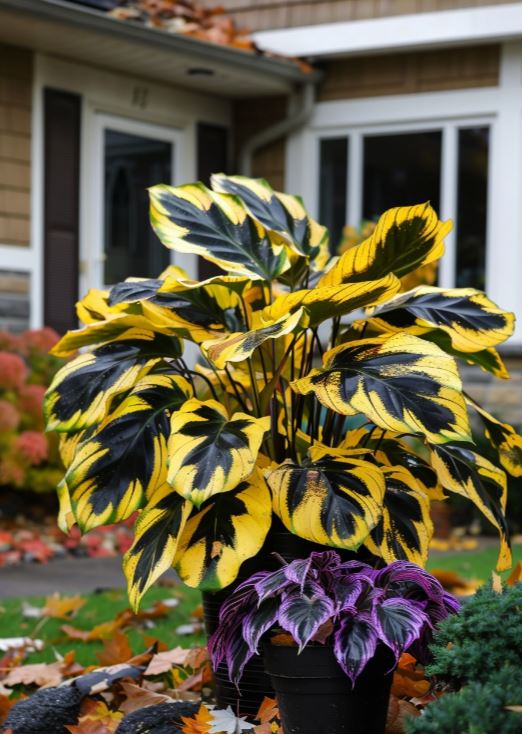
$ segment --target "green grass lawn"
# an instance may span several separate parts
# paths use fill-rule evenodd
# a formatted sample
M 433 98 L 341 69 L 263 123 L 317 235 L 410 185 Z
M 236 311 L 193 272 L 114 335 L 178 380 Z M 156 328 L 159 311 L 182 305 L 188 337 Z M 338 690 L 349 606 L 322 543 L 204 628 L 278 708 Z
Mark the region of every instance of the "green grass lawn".
M 439 569 L 454 571 L 468 580 L 477 580 L 486 581 L 491 575 L 495 568 L 498 552 L 498 548 L 496 545 L 485 549 L 469 551 L 459 551 L 448 553 L 432 553 L 427 566 L 428 570 Z M 518 544 L 513 546 L 513 566 L 519 561 L 522 562 L 522 545 Z M 504 578 L 508 577 L 510 571 L 499 574 Z
M 71 649 L 76 649 L 76 660 L 84 665 L 100 665 L 95 653 L 103 648 L 103 642 L 86 642 L 68 639 L 60 629 L 66 622 L 54 619 L 41 620 L 25 619 L 22 614 L 22 601 L 35 606 L 44 606 L 45 597 L 28 597 L 23 599 L 17 598 L 0 600 L 0 637 L 9 637 L 32 636 L 36 629 L 35 636 L 45 642 L 45 649 L 31 654 L 25 662 L 31 663 L 42 662 L 51 662 L 55 660 L 55 651 L 63 655 Z M 170 648 L 177 646 L 187 647 L 204 644 L 205 640 L 203 633 L 188 636 L 176 634 L 176 627 L 189 622 L 191 614 L 201 601 L 201 596 L 198 591 L 184 587 L 151 589 L 146 595 L 140 609 L 150 608 L 159 599 L 178 598 L 180 603 L 164 617 L 152 620 L 147 628 L 132 628 L 124 630 L 134 654 L 142 653 L 147 647 L 144 637 L 158 639 Z M 79 610 L 69 624 L 77 628 L 88 630 L 101 623 L 112 620 L 120 612 L 129 607 L 126 592 L 121 590 L 80 595 L 87 600 L 85 605 Z

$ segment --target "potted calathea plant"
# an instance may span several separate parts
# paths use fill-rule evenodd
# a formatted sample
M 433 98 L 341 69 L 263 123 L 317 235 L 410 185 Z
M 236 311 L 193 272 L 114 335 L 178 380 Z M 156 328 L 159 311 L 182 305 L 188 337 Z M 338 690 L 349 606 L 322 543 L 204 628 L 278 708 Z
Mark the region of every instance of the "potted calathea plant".
M 269 638 L 265 648 L 265 665 L 274 683 L 284 734 L 384 734 L 393 670 L 401 654 L 415 644 L 417 657 L 425 655 L 435 625 L 460 608 L 457 600 L 445 591 L 436 579 L 418 566 L 406 561 L 396 561 L 378 570 L 358 560 L 343 562 L 335 551 L 311 552 L 307 558 L 295 560 L 272 572 L 257 572 L 239 585 L 221 606 L 219 626 L 209 641 L 209 650 L 215 667 L 225 661 L 232 681 L 239 683 L 246 664 L 259 650 L 261 640 Z
M 77 525 L 85 532 L 97 526 L 121 521 L 138 511 L 134 544 L 123 560 L 131 602 L 136 608 L 145 592 L 172 565 L 185 583 L 205 591 L 208 610 L 215 594 L 250 572 L 281 528 L 305 544 L 364 554 L 377 565 L 403 559 L 424 565 L 431 535 L 430 502 L 453 492 L 467 497 L 497 529 L 500 536 L 499 570 L 512 563 L 505 519 L 506 481 L 505 471 L 478 454 L 471 437 L 470 413 L 481 418 L 503 469 L 521 476 L 522 438 L 465 396 L 457 364 L 460 360 L 505 379 L 507 372 L 495 347 L 513 332 L 514 319 L 479 291 L 425 286 L 401 293 L 401 278 L 418 267 L 440 259 L 451 223 L 440 221 L 429 203 L 385 211 L 369 238 L 336 258 L 330 255 L 327 230 L 311 218 L 298 197 L 275 192 L 264 180 L 215 174 L 211 190 L 199 183 L 174 187 L 159 185 L 150 189 L 152 226 L 164 245 L 180 252 L 194 253 L 221 267 L 224 274 L 199 282 L 172 265 L 157 279 L 128 279 L 107 291 L 91 290 L 76 308 L 84 327 L 68 332 L 52 351 L 62 357 L 82 352 L 59 371 L 48 390 L 45 406 L 47 429 L 59 432 L 66 473 L 59 487 L 61 528 Z M 184 342 L 197 344 L 202 355 L 197 365 L 184 359 Z

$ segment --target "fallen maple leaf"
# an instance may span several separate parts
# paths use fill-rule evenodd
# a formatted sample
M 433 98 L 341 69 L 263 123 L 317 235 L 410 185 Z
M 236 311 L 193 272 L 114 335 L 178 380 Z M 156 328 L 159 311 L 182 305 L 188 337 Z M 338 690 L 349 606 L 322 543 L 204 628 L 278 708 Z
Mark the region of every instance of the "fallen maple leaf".
M 9 712 L 10 708 L 14 705 L 15 701 L 10 699 L 7 695 L 0 694 L 0 726 L 5 720 Z
M 276 700 L 265 696 L 256 715 L 256 719 L 261 723 L 258 726 L 254 727 L 254 734 L 283 734 L 283 730 L 279 725 L 279 712 Z
M 385 730 L 386 734 L 405 734 L 404 722 L 407 718 L 420 715 L 420 711 L 412 704 L 406 700 L 400 699 L 392 695 L 390 699 L 387 715 L 386 728 Z
M 518 583 L 522 582 L 522 562 L 518 561 L 507 580 L 506 583 L 509 586 L 513 586 Z
M 191 718 L 187 717 L 180 717 L 183 724 L 181 727 L 183 734 L 207 734 L 210 730 L 213 718 L 210 712 L 206 706 L 202 704 L 199 710 L 195 716 Z
M 209 730 L 209 734 L 240 734 L 244 731 L 249 731 L 252 729 L 252 725 L 243 718 L 236 717 L 230 705 L 225 709 L 212 709 L 211 713 L 212 719 L 212 725 Z
M 98 701 L 87 697 L 82 704 L 79 721 L 78 723 L 84 725 L 88 722 L 95 722 L 99 725 L 105 727 L 106 731 L 111 733 L 115 732 L 123 716 L 123 712 L 110 710 L 104 701 Z M 95 728 L 93 731 L 96 732 Z
M 102 641 L 110 638 L 119 626 L 117 620 L 113 620 L 100 624 L 89 630 L 84 630 L 78 629 L 69 625 L 62 625 L 61 629 L 69 638 L 84 641 Z
M 430 687 L 430 683 L 426 679 L 423 671 L 417 669 L 417 662 L 415 658 L 407 653 L 402 653 L 398 666 L 394 674 L 392 688 L 392 694 L 398 698 L 408 698 L 423 697 L 428 691 Z
M 124 701 L 120 704 L 120 711 L 126 715 L 134 711 L 148 706 L 168 703 L 172 703 L 174 699 L 170 696 L 151 691 L 134 684 L 125 682 L 121 682 L 120 686 L 126 697 Z
M 95 653 L 101 665 L 106 666 L 111 666 L 126 662 L 132 657 L 132 651 L 127 636 L 119 630 L 116 630 L 111 638 L 105 641 L 102 650 Z
M 86 602 L 87 600 L 78 595 L 70 597 L 61 597 L 57 592 L 53 595 L 48 597 L 42 611 L 42 616 L 51 618 L 69 620 Z
M 190 651 L 182 648 L 180 646 L 168 651 L 158 653 L 153 657 L 145 671 L 145 675 L 158 675 L 170 671 L 173 666 L 178 665 L 185 665 Z
M 10 670 L 8 674 L 2 681 L 3 685 L 10 687 L 17 685 L 36 685 L 41 688 L 44 687 L 51 687 L 59 685 L 62 681 L 63 677 L 62 672 L 62 665 L 59 661 L 51 664 L 41 663 L 19 666 Z

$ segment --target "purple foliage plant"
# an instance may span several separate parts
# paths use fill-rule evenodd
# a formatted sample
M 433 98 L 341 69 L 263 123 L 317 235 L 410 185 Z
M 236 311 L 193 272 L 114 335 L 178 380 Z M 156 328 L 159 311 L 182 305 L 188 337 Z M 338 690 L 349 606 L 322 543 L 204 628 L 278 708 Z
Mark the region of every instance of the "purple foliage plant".
M 377 570 L 359 561 L 342 562 L 336 551 L 312 552 L 308 558 L 286 563 L 275 572 L 258 572 L 239 585 L 221 607 L 219 626 L 209 641 L 209 652 L 215 668 L 225 660 L 230 679 L 237 684 L 241 678 L 246 663 L 259 652 L 260 639 L 271 630 L 283 630 L 290 634 L 301 651 L 309 643 L 330 643 L 339 664 L 353 684 L 375 653 L 378 644 L 383 644 L 392 651 L 396 664 L 401 654 L 414 646 L 415 657 L 421 660 L 426 652 L 435 625 L 459 609 L 459 602 L 443 588 L 434 576 L 411 562 L 397 561 Z

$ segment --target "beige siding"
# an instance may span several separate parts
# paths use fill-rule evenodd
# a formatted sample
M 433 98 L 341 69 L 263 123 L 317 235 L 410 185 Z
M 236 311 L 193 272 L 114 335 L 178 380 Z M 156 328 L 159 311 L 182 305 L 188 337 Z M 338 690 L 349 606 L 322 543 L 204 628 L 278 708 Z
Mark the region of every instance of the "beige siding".
M 419 12 L 425 12 L 517 2 L 520 0 L 226 0 L 222 4 L 239 25 L 244 26 L 254 31 L 343 21 L 358 20 Z M 215 5 L 214 0 L 205 0 L 207 5 Z
M 30 205 L 30 171 L 31 123 L 32 52 L 0 44 L 0 244 L 29 245 Z
M 287 101 L 286 97 L 273 97 L 241 100 L 235 103 L 234 114 L 235 141 L 236 147 L 236 166 L 242 145 L 247 139 L 285 117 Z M 284 190 L 285 139 L 282 139 L 263 147 L 254 154 L 252 164 L 252 175 L 265 178 L 278 190 Z
M 325 78 L 320 87 L 318 97 L 319 101 L 325 101 L 384 95 L 401 94 L 498 85 L 499 46 L 493 45 L 480 47 L 442 50 L 334 60 L 324 65 Z

